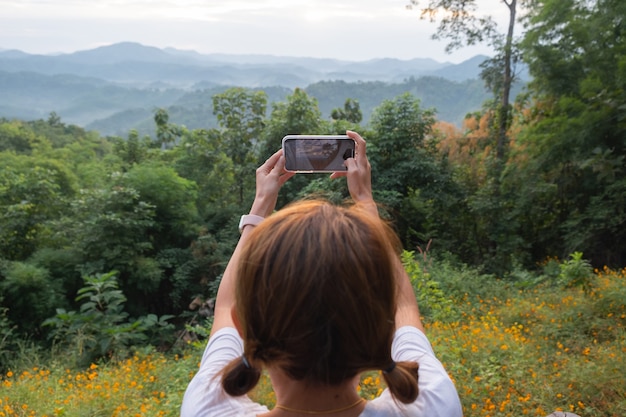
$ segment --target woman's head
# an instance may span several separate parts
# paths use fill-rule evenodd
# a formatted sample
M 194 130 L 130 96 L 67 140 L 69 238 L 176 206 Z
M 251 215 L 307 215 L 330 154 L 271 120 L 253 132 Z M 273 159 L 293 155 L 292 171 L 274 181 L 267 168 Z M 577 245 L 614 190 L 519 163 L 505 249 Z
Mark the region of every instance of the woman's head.
M 237 315 L 245 347 L 244 355 L 251 363 L 277 367 L 290 378 L 314 384 L 336 385 L 367 369 L 386 369 L 391 362 L 391 344 L 394 332 L 395 298 L 394 262 L 397 238 L 386 224 L 357 205 L 347 208 L 320 201 L 303 201 L 285 208 L 264 220 L 251 234 L 243 249 L 237 272 Z

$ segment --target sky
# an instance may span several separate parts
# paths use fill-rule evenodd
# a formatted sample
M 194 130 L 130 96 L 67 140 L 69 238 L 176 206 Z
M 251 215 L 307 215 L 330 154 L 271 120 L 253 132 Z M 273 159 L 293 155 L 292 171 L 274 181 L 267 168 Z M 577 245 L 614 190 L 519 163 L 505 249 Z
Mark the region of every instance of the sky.
M 486 46 L 464 48 L 449 54 L 445 54 L 445 41 L 433 41 L 430 36 L 436 31 L 436 24 L 419 19 L 419 9 L 407 10 L 408 0 L 0 0 L 0 49 L 15 49 L 35 54 L 68 53 L 128 41 L 161 48 L 170 47 L 203 53 L 260 54 L 341 59 L 351 61 L 362 61 L 378 58 L 395 58 L 400 59 L 431 58 L 441 62 L 461 62 L 478 54 L 492 54 Z M 502 5 L 493 4 L 494 9 L 507 9 Z M 496 3 L 502 0 L 478 0 L 484 2 Z

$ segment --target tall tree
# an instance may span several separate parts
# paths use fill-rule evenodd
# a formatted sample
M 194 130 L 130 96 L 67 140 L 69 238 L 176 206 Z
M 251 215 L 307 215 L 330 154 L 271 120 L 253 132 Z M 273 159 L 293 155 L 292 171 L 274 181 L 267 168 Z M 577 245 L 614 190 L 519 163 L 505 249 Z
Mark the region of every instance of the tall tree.
M 510 96 L 512 85 L 514 81 L 514 67 L 520 58 L 514 34 L 518 6 L 528 0 L 496 0 L 491 0 L 491 3 L 499 2 L 504 4 L 508 9 L 509 16 L 507 28 L 505 33 L 499 32 L 497 23 L 493 16 L 480 14 L 476 0 L 429 0 L 427 6 L 421 9 L 421 18 L 426 18 L 433 22 L 443 13 L 437 31 L 432 37 L 436 39 L 450 39 L 445 52 L 485 42 L 495 50 L 495 56 L 482 63 L 483 68 L 482 77 L 496 98 L 495 120 L 496 158 L 501 163 L 505 159 L 508 142 L 508 130 L 510 126 L 511 116 Z M 408 9 L 419 6 L 420 0 L 411 0 Z
M 224 138 L 225 152 L 233 161 L 234 175 L 240 204 L 247 200 L 244 197 L 244 191 L 253 189 L 254 174 L 258 158 L 258 151 L 257 147 L 261 133 L 264 127 L 267 104 L 267 95 L 262 91 L 253 91 L 242 88 L 231 88 L 220 94 L 213 96 L 213 103 L 214 113 L 217 117 Z
M 323 120 L 318 105 L 317 99 L 309 95 L 302 89 L 296 88 L 293 93 L 287 97 L 285 102 L 273 103 L 271 115 L 266 128 L 263 133 L 263 150 L 261 154 L 262 159 L 267 158 L 281 147 L 282 138 L 289 134 L 329 134 L 329 124 Z M 291 201 L 298 196 L 311 180 L 319 178 L 319 175 L 312 174 L 307 176 L 298 175 L 290 180 L 282 187 L 277 206 L 277 208 Z
M 510 144 L 509 132 L 512 120 L 511 91 L 515 76 L 515 65 L 520 61 L 519 42 L 515 35 L 518 11 L 531 0 L 490 0 L 491 4 L 499 2 L 508 8 L 508 23 L 505 31 L 501 32 L 493 15 L 481 12 L 477 0 L 429 0 L 427 6 L 421 10 L 421 18 L 436 22 L 443 13 L 433 39 L 450 39 L 446 47 L 447 52 L 466 46 L 485 43 L 494 50 L 495 55 L 481 64 L 483 69 L 481 76 L 494 97 L 488 110 L 491 117 L 488 140 L 494 143 L 494 154 L 486 159 L 487 180 L 475 193 L 470 200 L 472 209 L 482 221 L 483 234 L 486 238 L 483 253 L 490 264 L 495 266 L 492 271 L 503 272 L 511 267 L 511 255 L 521 243 L 515 238 L 517 225 L 511 219 L 509 197 L 503 193 L 501 178 L 507 161 Z M 420 0 L 410 0 L 409 9 L 419 4 Z
M 542 184 L 543 196 L 554 212 L 553 222 L 547 224 L 534 220 L 543 227 L 536 229 L 541 236 L 549 236 L 550 246 L 559 251 L 555 255 L 565 256 L 574 251 L 581 251 L 596 264 L 622 266 L 626 259 L 626 179 L 626 28 L 625 24 L 626 4 L 623 0 L 601 0 L 592 2 L 581 0 L 534 0 L 527 21 L 527 32 L 522 46 L 533 80 L 530 87 L 535 106 L 528 116 L 523 134 L 519 139 L 527 162 L 520 198 L 538 188 L 536 184 Z
M 169 115 L 166 109 L 159 108 L 155 111 L 154 120 L 157 128 L 156 135 L 157 133 L 157 138 L 161 145 L 161 149 L 164 149 L 168 146 L 175 142 L 181 135 L 181 129 L 177 126 L 169 123 Z
M 371 125 L 374 131 L 367 135 L 369 156 L 372 166 L 372 176 L 378 199 L 392 214 L 407 246 L 421 245 L 434 236 L 442 236 L 437 230 L 444 229 L 445 220 L 439 219 L 437 225 L 429 224 L 432 213 L 441 212 L 442 205 L 447 204 L 445 196 L 450 190 L 448 177 L 436 157 L 435 145 L 432 141 L 432 127 L 435 122 L 434 110 L 421 108 L 419 99 L 406 92 L 392 100 L 386 100 L 373 112 Z
M 332 110 L 331 115 L 332 120 L 345 120 L 352 123 L 357 124 L 361 122 L 363 118 L 358 99 L 347 98 L 345 102 L 343 108 L 336 108 Z

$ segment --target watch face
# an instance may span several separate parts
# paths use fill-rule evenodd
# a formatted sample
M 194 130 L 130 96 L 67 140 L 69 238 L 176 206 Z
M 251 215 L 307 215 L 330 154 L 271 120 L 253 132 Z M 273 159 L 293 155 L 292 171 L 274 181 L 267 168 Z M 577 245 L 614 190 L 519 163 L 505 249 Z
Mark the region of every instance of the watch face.
M 246 216 L 244 215 L 242 215 L 240 219 L 238 228 L 240 233 L 243 231 L 243 227 L 245 226 L 245 220 Z
M 260 216 L 254 215 L 242 215 L 240 219 L 239 225 L 239 229 L 240 233 L 242 232 L 244 227 L 248 225 L 250 225 L 257 226 L 264 218 Z

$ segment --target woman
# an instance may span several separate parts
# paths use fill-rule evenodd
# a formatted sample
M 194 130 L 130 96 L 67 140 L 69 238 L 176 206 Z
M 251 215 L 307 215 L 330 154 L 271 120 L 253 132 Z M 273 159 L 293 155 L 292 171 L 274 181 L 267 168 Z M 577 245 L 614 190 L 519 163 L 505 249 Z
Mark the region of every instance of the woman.
M 397 254 L 399 243 L 392 231 L 380 218 L 372 196 L 370 166 L 367 159 L 365 141 L 357 133 L 348 131 L 356 144 L 356 156 L 346 160 L 347 172 L 331 174 L 332 178 L 346 176 L 354 206 L 346 208 L 319 201 L 300 202 L 273 213 L 279 189 L 294 174 L 285 171 L 282 151 L 278 151 L 256 171 L 256 195 L 250 213 L 253 217 L 242 217 L 241 238 L 226 269 L 217 294 L 213 329 L 198 372 L 190 383 L 183 399 L 181 416 L 292 416 L 325 415 L 340 417 L 406 416 L 455 417 L 462 415 L 459 398 L 452 382 L 435 356 L 425 335 L 413 290 Z M 379 398 L 369 401 L 361 400 L 356 389 L 361 372 L 381 369 L 388 387 Z M 257 384 L 262 368 L 268 371 L 276 396 L 276 406 L 271 410 L 250 400 L 246 394 Z

